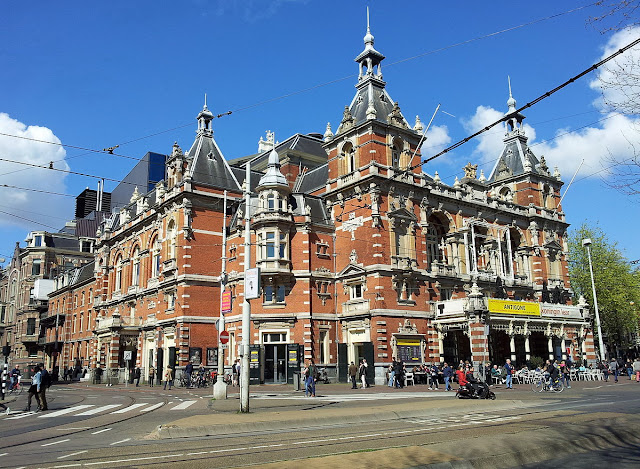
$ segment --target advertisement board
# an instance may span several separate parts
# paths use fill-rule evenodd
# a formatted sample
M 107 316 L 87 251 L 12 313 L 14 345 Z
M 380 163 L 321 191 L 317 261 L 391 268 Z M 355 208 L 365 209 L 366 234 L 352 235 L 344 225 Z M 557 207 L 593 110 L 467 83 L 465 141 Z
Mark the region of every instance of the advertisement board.
M 541 316 L 540 307 L 540 303 L 534 302 L 517 301 L 503 300 L 490 298 L 488 301 L 488 308 L 491 313 L 496 314 L 522 315 L 531 316 Z

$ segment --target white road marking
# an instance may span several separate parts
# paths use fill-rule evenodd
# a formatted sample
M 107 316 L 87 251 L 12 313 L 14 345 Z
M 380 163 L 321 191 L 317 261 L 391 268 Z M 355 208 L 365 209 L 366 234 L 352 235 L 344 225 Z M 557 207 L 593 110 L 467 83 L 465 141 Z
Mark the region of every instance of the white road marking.
M 57 411 L 45 414 L 39 416 L 39 418 L 50 418 L 55 417 L 66 414 L 90 408 L 90 407 L 94 407 L 94 405 L 79 405 L 77 406 L 71 407 L 66 409 L 62 409 Z
M 177 405 L 171 409 L 169 410 L 183 410 L 191 406 L 192 405 L 198 401 L 185 401 L 180 404 Z
M 125 413 L 134 409 L 148 405 L 148 403 L 136 403 L 124 408 L 117 411 L 111 412 L 111 414 L 118 414 Z
M 131 438 L 128 438 L 121 440 L 111 443 L 110 445 L 115 445 L 126 442 L 131 440 Z
M 89 429 L 93 427 L 91 427 L 85 426 L 87 427 L 66 427 L 56 428 L 57 431 L 64 431 L 83 430 Z
M 8 455 L 10 453 L 4 452 L 6 453 L 2 453 L 1 452 L 0 457 Z
M 140 461 L 157 459 L 161 459 L 179 457 L 184 456 L 184 453 L 180 453 L 178 454 L 172 454 L 160 456 L 154 456 L 134 458 L 130 458 L 126 459 L 105 461 L 97 462 L 85 463 L 84 466 L 102 465 L 107 464 L 128 462 L 135 461 Z M 56 466 L 59 467 L 61 466 Z
M 115 408 L 120 407 L 120 404 L 109 404 L 111 405 L 107 405 L 88 410 L 84 412 L 75 415 L 78 416 L 83 416 L 92 415 L 105 411 Z
M 32 411 L 28 411 L 13 417 L 10 417 L 6 418 L 6 420 L 21 419 L 35 414 L 36 413 Z
M 100 430 L 90 433 L 93 435 L 94 435 L 108 431 L 112 429 L 113 428 L 107 428 Z
M 165 404 L 161 402 L 153 405 L 147 408 L 141 410 L 140 412 L 148 412 L 156 409 L 164 405 Z
M 64 440 L 60 440 L 53 442 L 45 444 L 40 445 L 43 447 L 44 447 L 58 444 L 70 441 L 70 439 L 62 439 Z
M 88 452 L 88 450 L 82 450 L 84 451 L 80 451 L 66 455 L 60 456 L 56 459 L 63 459 L 81 454 Z

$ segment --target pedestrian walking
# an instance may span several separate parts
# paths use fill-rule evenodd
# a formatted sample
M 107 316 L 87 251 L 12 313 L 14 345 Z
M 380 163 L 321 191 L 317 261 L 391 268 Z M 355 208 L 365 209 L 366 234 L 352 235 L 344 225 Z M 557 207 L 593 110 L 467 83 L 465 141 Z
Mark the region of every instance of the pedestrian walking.
M 348 373 L 352 384 L 352 388 L 350 389 L 357 389 L 357 383 L 358 365 L 357 367 L 353 361 L 352 361 L 348 368 Z
M 310 359 L 307 369 L 308 377 L 307 383 L 307 387 L 311 396 L 312 397 L 316 397 L 316 382 L 319 377 L 319 372 L 317 368 L 312 359 Z
M 394 364 L 394 368 L 395 388 L 403 388 L 405 383 L 404 376 L 405 371 L 404 366 L 402 359 L 397 359 Z
M 616 357 L 612 357 L 609 366 L 610 373 L 613 374 L 614 378 L 614 382 L 617 383 L 618 381 L 618 373 L 619 369 Z
M 366 376 L 368 365 L 366 361 L 367 360 L 363 358 L 360 362 L 359 369 L 358 373 L 362 384 L 362 389 L 366 388 L 368 387 L 367 376 Z
M 636 382 L 639 383 L 640 383 L 640 357 L 636 357 L 636 358 L 633 364 L 633 371 L 636 377 Z
M 40 366 L 41 370 L 41 374 L 40 379 L 41 383 L 40 388 L 38 395 L 40 403 L 40 410 L 44 411 L 48 411 L 48 406 L 46 397 L 46 393 L 47 389 L 51 386 L 52 382 L 51 374 L 46 369 L 43 362 Z
M 440 372 L 440 371 L 436 363 L 434 362 L 429 368 L 430 379 L 429 386 L 428 390 L 438 390 L 438 376 Z
M 139 387 L 139 385 L 141 377 L 141 370 L 139 366 L 137 366 L 134 372 L 134 376 L 136 384 L 136 387 Z
M 511 359 L 506 359 L 506 363 L 505 363 L 504 367 L 506 374 L 506 389 L 513 389 L 513 375 L 514 367 L 511 363 Z
M 239 361 L 237 358 L 232 366 L 232 386 L 238 386 L 239 382 L 239 372 L 240 374 L 239 367 Z
M 185 372 L 186 378 L 187 387 L 190 388 L 191 386 L 191 382 L 193 370 L 193 365 L 191 361 L 189 361 L 185 368 Z
M 103 371 L 100 364 L 98 364 L 95 370 L 95 380 L 96 384 L 101 384 L 101 380 L 103 373 Z
M 396 360 L 394 356 L 391 361 L 393 362 L 389 365 L 388 372 L 388 387 L 392 387 L 394 386 L 395 372 L 395 366 Z
M 445 387 L 445 391 L 451 391 L 452 389 L 451 384 L 450 382 L 453 375 L 453 369 L 445 362 L 442 370 L 444 381 Z
M 40 367 L 36 366 L 32 370 L 33 374 L 31 378 L 31 385 L 28 392 L 28 402 L 25 411 L 31 411 L 32 398 L 35 397 L 37 403 L 37 407 L 36 412 L 40 411 L 41 406 L 39 394 L 41 386 L 41 372 Z
M 154 367 L 152 366 L 150 366 L 148 374 L 148 378 L 149 384 L 150 387 L 154 387 L 155 371 Z
M 164 376 L 164 383 L 163 390 L 166 390 L 168 385 L 170 391 L 173 384 L 173 370 L 171 367 L 167 367 Z

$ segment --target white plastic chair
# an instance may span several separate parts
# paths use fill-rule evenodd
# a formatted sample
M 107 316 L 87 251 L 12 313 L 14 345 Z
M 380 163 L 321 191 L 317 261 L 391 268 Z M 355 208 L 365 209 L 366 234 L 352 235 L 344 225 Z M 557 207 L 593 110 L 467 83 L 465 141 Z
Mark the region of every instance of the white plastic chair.
M 410 383 L 411 385 L 415 385 L 414 380 L 414 376 L 412 372 L 409 372 L 405 373 L 405 386 L 406 386 Z

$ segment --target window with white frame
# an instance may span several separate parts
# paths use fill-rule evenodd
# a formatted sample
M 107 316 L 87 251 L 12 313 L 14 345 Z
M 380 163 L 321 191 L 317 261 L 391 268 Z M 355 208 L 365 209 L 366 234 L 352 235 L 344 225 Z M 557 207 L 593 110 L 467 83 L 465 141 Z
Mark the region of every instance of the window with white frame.
M 176 245 L 177 241 L 176 239 L 177 235 L 176 230 L 176 225 L 174 220 L 171 220 L 168 225 L 167 232 L 167 237 L 168 243 L 167 247 L 168 259 L 176 259 Z
M 156 278 L 160 275 L 161 253 L 160 244 L 157 237 L 154 240 L 152 247 L 152 265 L 151 278 Z
M 34 259 L 32 263 L 32 270 L 31 274 L 34 276 L 40 276 L 42 272 L 42 260 L 40 259 Z
M 168 292 L 164 294 L 166 299 L 167 305 L 167 309 L 172 311 L 175 307 L 175 293 L 173 292 Z
M 122 257 L 120 256 L 119 255 L 116 261 L 116 266 L 115 281 L 114 290 L 119 292 L 122 288 L 122 270 L 123 266 Z
M 353 283 L 349 284 L 349 299 L 351 300 L 355 300 L 362 299 L 363 297 L 363 287 L 362 283 L 358 282 L 359 283 Z
M 133 286 L 138 286 L 140 281 L 140 251 L 139 247 L 136 247 L 133 252 L 132 259 L 133 265 L 132 263 L 132 268 L 131 273 L 132 271 L 131 284 Z
M 329 330 L 319 330 L 319 338 L 318 342 L 319 350 L 319 363 L 329 363 Z
M 286 296 L 286 289 L 285 285 L 275 282 L 271 283 L 263 285 L 263 304 L 277 304 L 284 303 Z

